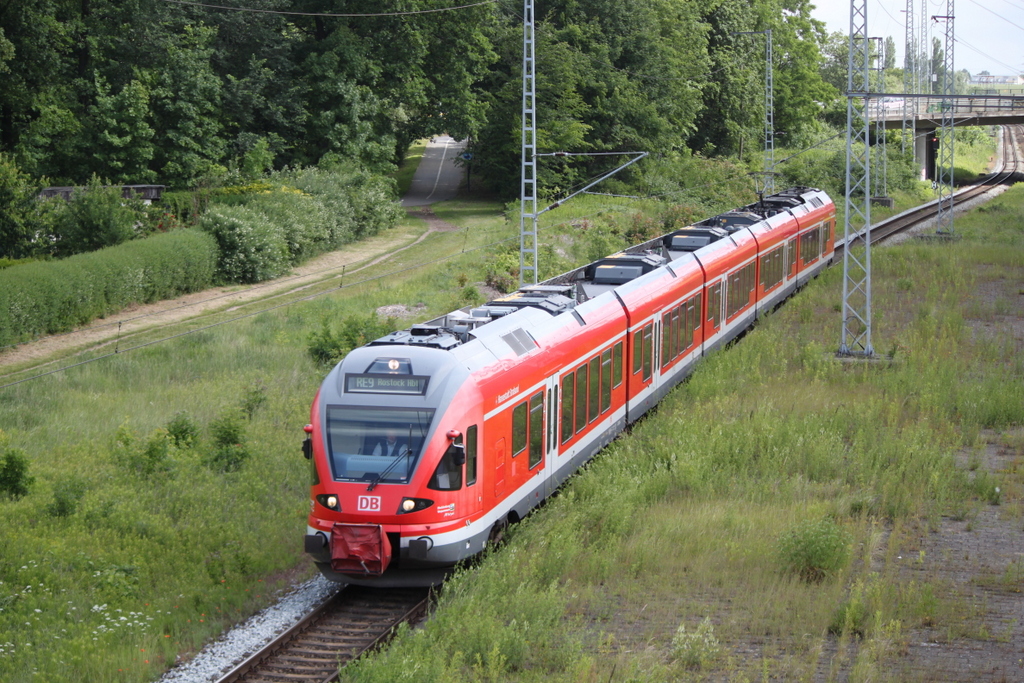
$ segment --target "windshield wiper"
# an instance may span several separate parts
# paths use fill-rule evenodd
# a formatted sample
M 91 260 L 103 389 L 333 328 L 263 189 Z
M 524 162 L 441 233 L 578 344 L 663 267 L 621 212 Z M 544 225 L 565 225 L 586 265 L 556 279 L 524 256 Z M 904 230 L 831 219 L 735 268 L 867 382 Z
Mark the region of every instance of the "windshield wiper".
M 368 486 L 367 491 L 372 491 L 380 482 L 387 475 L 395 468 L 402 458 L 408 458 L 411 454 L 411 446 L 412 426 L 410 423 L 410 437 L 408 442 L 405 446 L 405 454 L 395 458 Z M 407 472 L 406 478 L 408 478 L 408 470 Z

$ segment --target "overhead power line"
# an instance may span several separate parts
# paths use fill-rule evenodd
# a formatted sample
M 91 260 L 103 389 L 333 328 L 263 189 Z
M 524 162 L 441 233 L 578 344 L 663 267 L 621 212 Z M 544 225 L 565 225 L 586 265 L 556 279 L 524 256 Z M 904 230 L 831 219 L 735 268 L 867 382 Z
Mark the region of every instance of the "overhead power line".
M 444 12 L 469 8 L 497 2 L 497 0 L 485 0 L 465 5 L 444 7 L 431 9 L 394 12 L 370 13 L 318 13 L 296 12 L 244 7 L 216 5 L 185 0 L 163 0 L 169 3 L 213 9 L 244 12 L 292 16 L 336 18 L 362 18 L 415 15 Z

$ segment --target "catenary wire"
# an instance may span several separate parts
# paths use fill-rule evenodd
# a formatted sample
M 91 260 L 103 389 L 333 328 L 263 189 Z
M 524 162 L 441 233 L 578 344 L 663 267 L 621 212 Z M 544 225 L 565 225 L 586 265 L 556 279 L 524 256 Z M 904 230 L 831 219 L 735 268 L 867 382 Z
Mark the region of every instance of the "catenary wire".
M 416 15 L 443 12 L 464 9 L 494 3 L 498 0 L 484 0 L 470 4 L 423 10 L 416 10 L 397 12 L 373 13 L 310 13 L 217 5 L 196 2 L 189 0 L 162 0 L 168 3 L 200 7 L 210 9 L 279 15 L 332 18 L 361 18 Z

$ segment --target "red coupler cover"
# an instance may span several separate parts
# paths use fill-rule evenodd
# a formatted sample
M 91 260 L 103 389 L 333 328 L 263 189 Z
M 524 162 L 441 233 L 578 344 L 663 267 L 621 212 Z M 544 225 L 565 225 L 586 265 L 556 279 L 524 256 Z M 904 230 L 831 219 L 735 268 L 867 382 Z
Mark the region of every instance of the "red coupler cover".
M 332 569 L 340 573 L 370 576 L 380 576 L 385 570 L 391 561 L 391 550 L 390 543 L 381 525 L 335 523 L 332 528 L 331 541 Z

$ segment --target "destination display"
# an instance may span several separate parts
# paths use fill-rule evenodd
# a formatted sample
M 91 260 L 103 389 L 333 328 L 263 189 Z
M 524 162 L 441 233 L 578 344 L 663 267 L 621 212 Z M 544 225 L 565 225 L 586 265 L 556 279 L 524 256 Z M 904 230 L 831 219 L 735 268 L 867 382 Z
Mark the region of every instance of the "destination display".
M 425 395 L 429 377 L 427 376 L 377 374 L 355 374 L 347 373 L 345 387 L 346 393 L 369 393 L 388 394 Z

